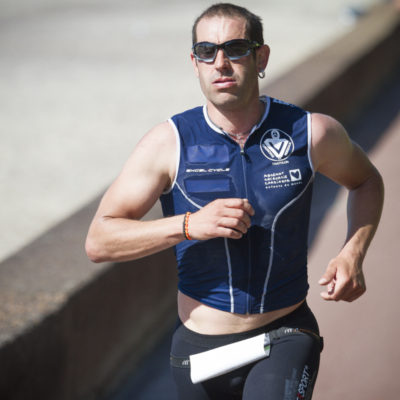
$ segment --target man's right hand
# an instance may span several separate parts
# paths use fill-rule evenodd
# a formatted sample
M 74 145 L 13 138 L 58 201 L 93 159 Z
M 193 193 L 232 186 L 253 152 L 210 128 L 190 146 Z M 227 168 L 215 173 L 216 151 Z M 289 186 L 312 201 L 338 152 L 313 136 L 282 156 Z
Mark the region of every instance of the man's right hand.
M 201 209 L 190 216 L 188 227 L 189 234 L 192 239 L 201 240 L 205 240 L 218 237 L 224 237 L 234 239 L 240 239 L 247 231 L 251 225 L 251 218 L 254 214 L 254 210 L 247 199 L 232 198 L 226 199 L 218 199 L 208 204 Z

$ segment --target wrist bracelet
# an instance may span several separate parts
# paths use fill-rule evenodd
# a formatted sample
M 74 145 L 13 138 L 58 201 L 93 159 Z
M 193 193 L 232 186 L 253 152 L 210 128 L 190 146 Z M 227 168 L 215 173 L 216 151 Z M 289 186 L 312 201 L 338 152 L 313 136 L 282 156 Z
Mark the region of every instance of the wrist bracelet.
M 184 217 L 183 224 L 183 234 L 186 240 L 192 240 L 189 234 L 188 229 L 189 218 L 191 213 L 187 211 Z

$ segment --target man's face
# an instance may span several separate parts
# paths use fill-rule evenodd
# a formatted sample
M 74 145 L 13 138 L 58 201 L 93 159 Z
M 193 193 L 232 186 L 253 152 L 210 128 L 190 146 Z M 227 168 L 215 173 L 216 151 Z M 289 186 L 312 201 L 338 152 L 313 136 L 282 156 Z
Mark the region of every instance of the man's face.
M 214 62 L 207 62 L 196 60 L 192 53 L 191 57 L 197 76 L 198 76 L 202 90 L 208 101 L 218 108 L 232 109 L 246 105 L 259 96 L 258 85 L 258 75 L 257 60 L 258 56 L 254 57 L 253 52 L 237 60 L 230 60 L 224 53 L 222 49 L 219 49 Z M 241 18 L 222 17 L 217 16 L 200 20 L 197 27 L 197 42 L 209 42 L 219 44 L 235 39 L 245 39 L 246 28 L 245 20 Z

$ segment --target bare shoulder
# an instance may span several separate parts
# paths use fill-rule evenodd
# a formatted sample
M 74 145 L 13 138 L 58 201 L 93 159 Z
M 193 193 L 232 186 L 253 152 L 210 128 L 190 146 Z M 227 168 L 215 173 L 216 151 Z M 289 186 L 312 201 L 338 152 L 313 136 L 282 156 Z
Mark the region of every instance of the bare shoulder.
M 342 124 L 332 117 L 322 114 L 314 113 L 311 117 L 312 140 L 311 141 L 311 156 L 315 170 L 319 172 L 338 183 L 348 188 L 354 188 L 374 173 L 374 168 L 364 151 L 355 143 L 351 139 Z
M 171 125 L 167 120 L 155 126 L 142 137 L 138 143 L 135 150 L 140 149 L 138 150 L 146 149 L 150 150 L 155 148 L 159 149 L 162 148 L 166 148 L 167 151 L 175 147 L 176 143 L 175 135 L 173 129 Z
M 311 143 L 311 152 L 315 169 L 319 170 L 322 165 L 330 160 L 341 156 L 351 150 L 352 144 L 346 131 L 342 125 L 335 119 L 325 114 L 313 113 L 311 117 L 312 140 Z
M 166 121 L 155 126 L 143 136 L 136 146 L 123 169 L 121 176 L 123 179 L 127 174 L 130 179 L 138 180 L 143 179 L 149 183 L 157 181 L 157 184 L 168 186 L 173 178 L 175 173 L 176 145 L 176 136 L 170 123 Z M 164 186 L 161 190 L 165 190 Z
M 157 125 L 144 135 L 137 144 L 124 167 L 122 174 L 136 174 L 139 172 L 143 175 L 149 177 L 147 175 L 164 177 L 166 180 L 173 178 L 175 171 L 176 138 L 172 126 L 167 121 Z
M 169 122 L 163 122 L 153 128 L 141 138 L 135 147 L 132 153 L 126 162 L 121 172 L 117 178 L 112 184 L 105 194 L 99 208 L 101 215 L 115 216 L 133 218 L 141 218 L 154 204 L 165 189 L 169 187 L 173 181 L 175 175 L 176 161 L 176 137 L 173 129 Z
M 131 158 L 140 157 L 147 157 L 151 155 L 150 160 L 156 165 L 161 163 L 170 157 L 175 152 L 176 146 L 176 137 L 171 124 L 167 121 L 159 124 L 154 127 L 142 137 L 136 146 L 132 154 Z

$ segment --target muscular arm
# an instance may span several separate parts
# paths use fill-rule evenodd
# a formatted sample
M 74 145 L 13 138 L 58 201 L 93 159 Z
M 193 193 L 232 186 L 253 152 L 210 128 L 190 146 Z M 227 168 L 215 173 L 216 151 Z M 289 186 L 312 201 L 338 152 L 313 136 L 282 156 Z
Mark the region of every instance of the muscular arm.
M 126 261 L 146 256 L 173 246 L 185 239 L 183 235 L 183 215 L 149 221 L 140 220 L 151 208 L 165 189 L 169 187 L 173 181 L 175 175 L 176 153 L 176 139 L 171 126 L 167 122 L 157 126 L 144 136 L 135 149 L 123 169 L 120 175 L 107 191 L 102 199 L 98 209 L 91 224 L 86 241 L 86 251 L 90 259 L 95 262 L 112 261 Z M 193 239 L 208 239 L 216 236 L 235 238 L 241 237 L 247 230 L 250 225 L 250 215 L 254 212 L 246 199 L 223 199 L 214 201 L 190 216 L 189 231 Z
M 175 138 L 171 128 L 167 122 L 155 127 L 142 138 L 126 163 L 120 175 L 107 191 L 103 197 L 89 230 L 86 242 L 86 250 L 90 259 L 95 262 L 108 261 L 123 261 L 138 258 L 172 246 L 181 240 L 181 222 L 178 217 L 152 221 L 139 221 L 149 211 L 163 191 L 170 184 L 174 172 L 175 158 Z
M 346 239 L 344 245 L 337 256 L 331 260 L 325 273 L 319 283 L 327 286 L 327 290 L 320 294 L 326 300 L 337 300 L 353 301 L 363 294 L 366 289 L 362 266 L 367 250 L 377 228 L 379 222 L 383 204 L 383 184 L 381 176 L 362 150 L 350 140 L 345 130 L 338 122 L 331 118 L 320 114 L 313 114 L 312 119 L 312 159 L 316 170 L 349 190 L 347 209 L 348 226 Z

